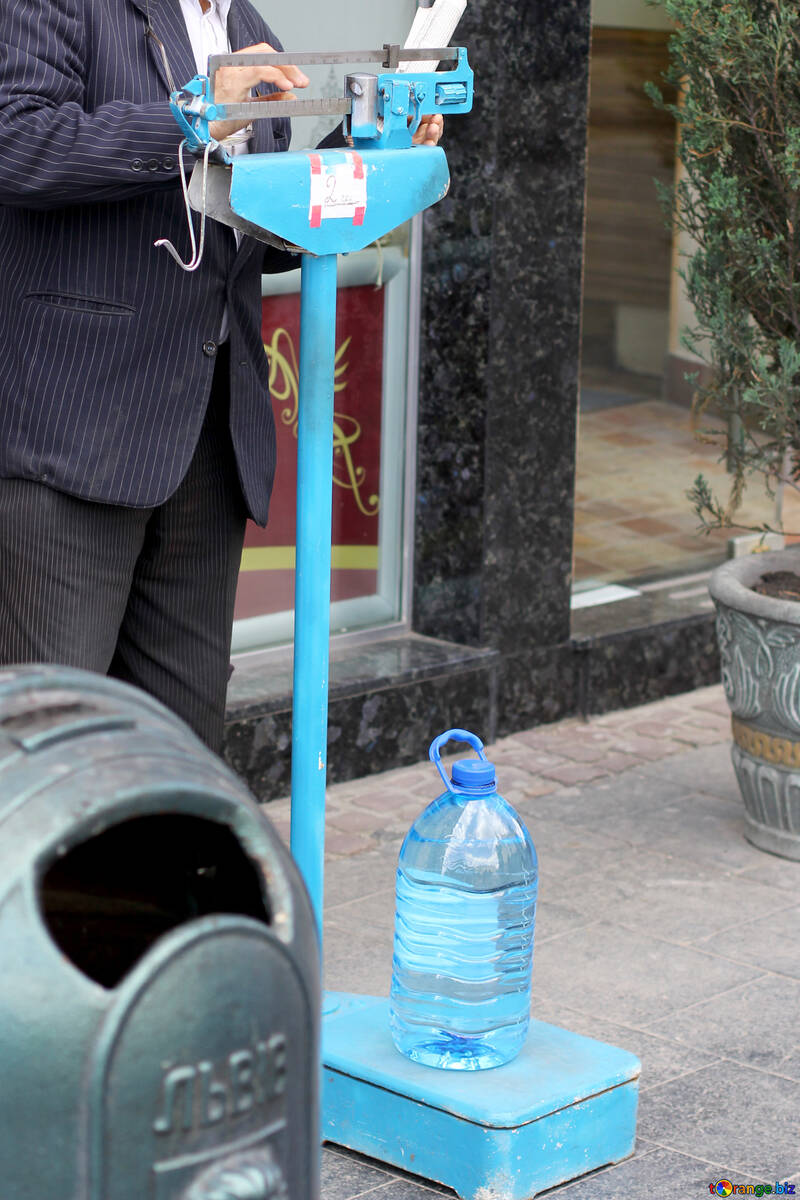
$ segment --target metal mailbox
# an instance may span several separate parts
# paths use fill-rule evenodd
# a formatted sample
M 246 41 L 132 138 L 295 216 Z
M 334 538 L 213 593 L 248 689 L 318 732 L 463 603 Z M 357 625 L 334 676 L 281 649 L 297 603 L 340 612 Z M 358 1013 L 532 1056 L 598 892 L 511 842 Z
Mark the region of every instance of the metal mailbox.
M 178 720 L 148 696 L 115 681 L 67 668 L 26 667 L 0 671 L 0 1192 L 18 1200 L 313 1200 L 319 1187 L 319 946 L 308 897 L 290 857 L 242 784 Z

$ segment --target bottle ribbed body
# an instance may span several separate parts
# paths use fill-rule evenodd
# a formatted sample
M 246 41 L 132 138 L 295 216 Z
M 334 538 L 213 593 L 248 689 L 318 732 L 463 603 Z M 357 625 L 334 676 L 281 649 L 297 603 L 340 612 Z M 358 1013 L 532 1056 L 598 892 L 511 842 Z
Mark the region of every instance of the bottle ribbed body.
M 522 820 L 498 793 L 470 796 L 444 793 L 412 825 L 401 850 L 397 871 L 396 916 L 390 1015 L 391 1034 L 398 1049 L 415 1061 L 442 1068 L 469 1070 L 490 1068 L 511 1060 L 521 1048 L 528 1030 L 538 870 L 535 849 Z

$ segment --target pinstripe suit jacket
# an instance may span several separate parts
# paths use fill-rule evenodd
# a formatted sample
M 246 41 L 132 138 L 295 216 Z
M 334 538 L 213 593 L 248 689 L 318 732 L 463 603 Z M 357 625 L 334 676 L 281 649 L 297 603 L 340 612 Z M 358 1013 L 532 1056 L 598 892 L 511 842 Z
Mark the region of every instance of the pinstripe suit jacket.
M 0 326 L 5 334 L 0 405 L 0 476 L 35 479 L 82 498 L 133 506 L 159 505 L 175 490 L 189 465 L 204 416 L 215 363 L 203 344 L 217 339 L 226 302 L 230 315 L 231 427 L 243 491 L 253 519 L 265 524 L 274 469 L 275 439 L 260 326 L 260 277 L 265 258 L 265 246 L 244 237 L 238 251 L 231 230 L 209 221 L 203 266 L 186 275 L 154 241 L 165 236 L 188 253 L 188 239 L 176 157 L 180 135 L 167 103 L 168 85 L 159 48 L 146 32 L 145 0 L 2 0 L 0 7 L 0 257 L 4 276 L 0 294 Z M 193 76 L 196 67 L 178 0 L 150 0 L 152 27 L 163 43 L 178 86 Z M 247 0 L 233 0 L 228 24 L 232 48 L 276 39 Z M 256 151 L 282 150 L 288 145 L 288 120 L 256 121 Z M 288 256 L 267 252 L 274 270 L 293 264 Z

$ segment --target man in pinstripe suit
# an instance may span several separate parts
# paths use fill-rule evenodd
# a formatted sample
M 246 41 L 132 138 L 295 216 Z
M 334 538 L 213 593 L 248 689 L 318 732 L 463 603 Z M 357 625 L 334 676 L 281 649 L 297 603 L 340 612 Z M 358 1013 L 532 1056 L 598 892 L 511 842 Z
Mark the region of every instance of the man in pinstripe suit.
M 195 74 L 200 20 L 227 14 L 227 37 L 233 50 L 279 43 L 246 0 L 138 0 L 4 0 L 0 9 L 0 246 L 5 278 L 0 294 L 0 323 L 4 336 L 0 414 L 0 662 L 48 661 L 108 672 L 146 689 L 178 712 L 213 749 L 221 746 L 234 596 L 246 516 L 265 524 L 274 467 L 274 432 L 260 328 L 261 269 L 281 269 L 296 263 L 256 243 L 210 221 L 201 270 L 186 275 L 153 243 L 162 236 L 183 247 L 188 239 L 176 163 L 179 134 L 167 103 L 171 79 L 181 84 Z M 288 121 L 257 121 L 252 149 L 278 152 L 288 146 Z M 232 71 L 227 79 L 229 98 L 245 98 L 257 80 L 250 71 Z M 305 82 L 301 72 L 271 70 L 260 77 L 282 91 Z
M 280 47 L 249 0 L 2 0 L 0 7 L 0 254 L 5 276 L 0 295 L 0 325 L 5 337 L 0 408 L 0 663 L 44 660 L 106 672 L 141 686 L 181 715 L 213 749 L 221 747 L 234 597 L 246 517 L 266 524 L 275 460 L 275 436 L 260 327 L 260 272 L 296 265 L 296 260 L 210 221 L 201 269 L 185 274 L 153 243 L 161 239 L 188 246 L 176 155 L 179 135 L 167 102 L 169 91 L 204 68 L 209 50 Z M 271 94 L 308 83 L 298 68 L 226 69 L 217 79 L 221 99 L 246 99 L 252 87 Z M 250 149 L 265 152 L 287 149 L 290 123 L 278 117 L 256 122 Z M 436 116 L 418 131 L 414 141 L 436 144 L 442 127 Z M 211 131 L 219 138 L 236 132 L 228 127 Z M 322 144 L 342 144 L 339 132 Z

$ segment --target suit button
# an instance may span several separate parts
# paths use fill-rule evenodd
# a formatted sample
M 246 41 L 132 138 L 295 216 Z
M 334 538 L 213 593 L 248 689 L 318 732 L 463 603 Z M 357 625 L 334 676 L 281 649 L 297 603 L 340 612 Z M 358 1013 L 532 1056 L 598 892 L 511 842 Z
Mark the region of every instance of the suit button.
M 147 162 L 146 166 L 149 171 L 154 172 L 158 170 L 160 165 L 159 160 L 154 157 Z
M 209 339 L 204 342 L 202 347 L 204 354 L 210 357 L 216 356 L 218 349 L 217 343 L 213 340 Z
M 131 161 L 131 169 L 138 172 L 142 170 L 144 165 L 142 160 L 138 158 Z
M 170 157 L 163 158 L 162 167 L 165 171 L 169 171 L 173 170 L 176 164 L 174 159 Z

